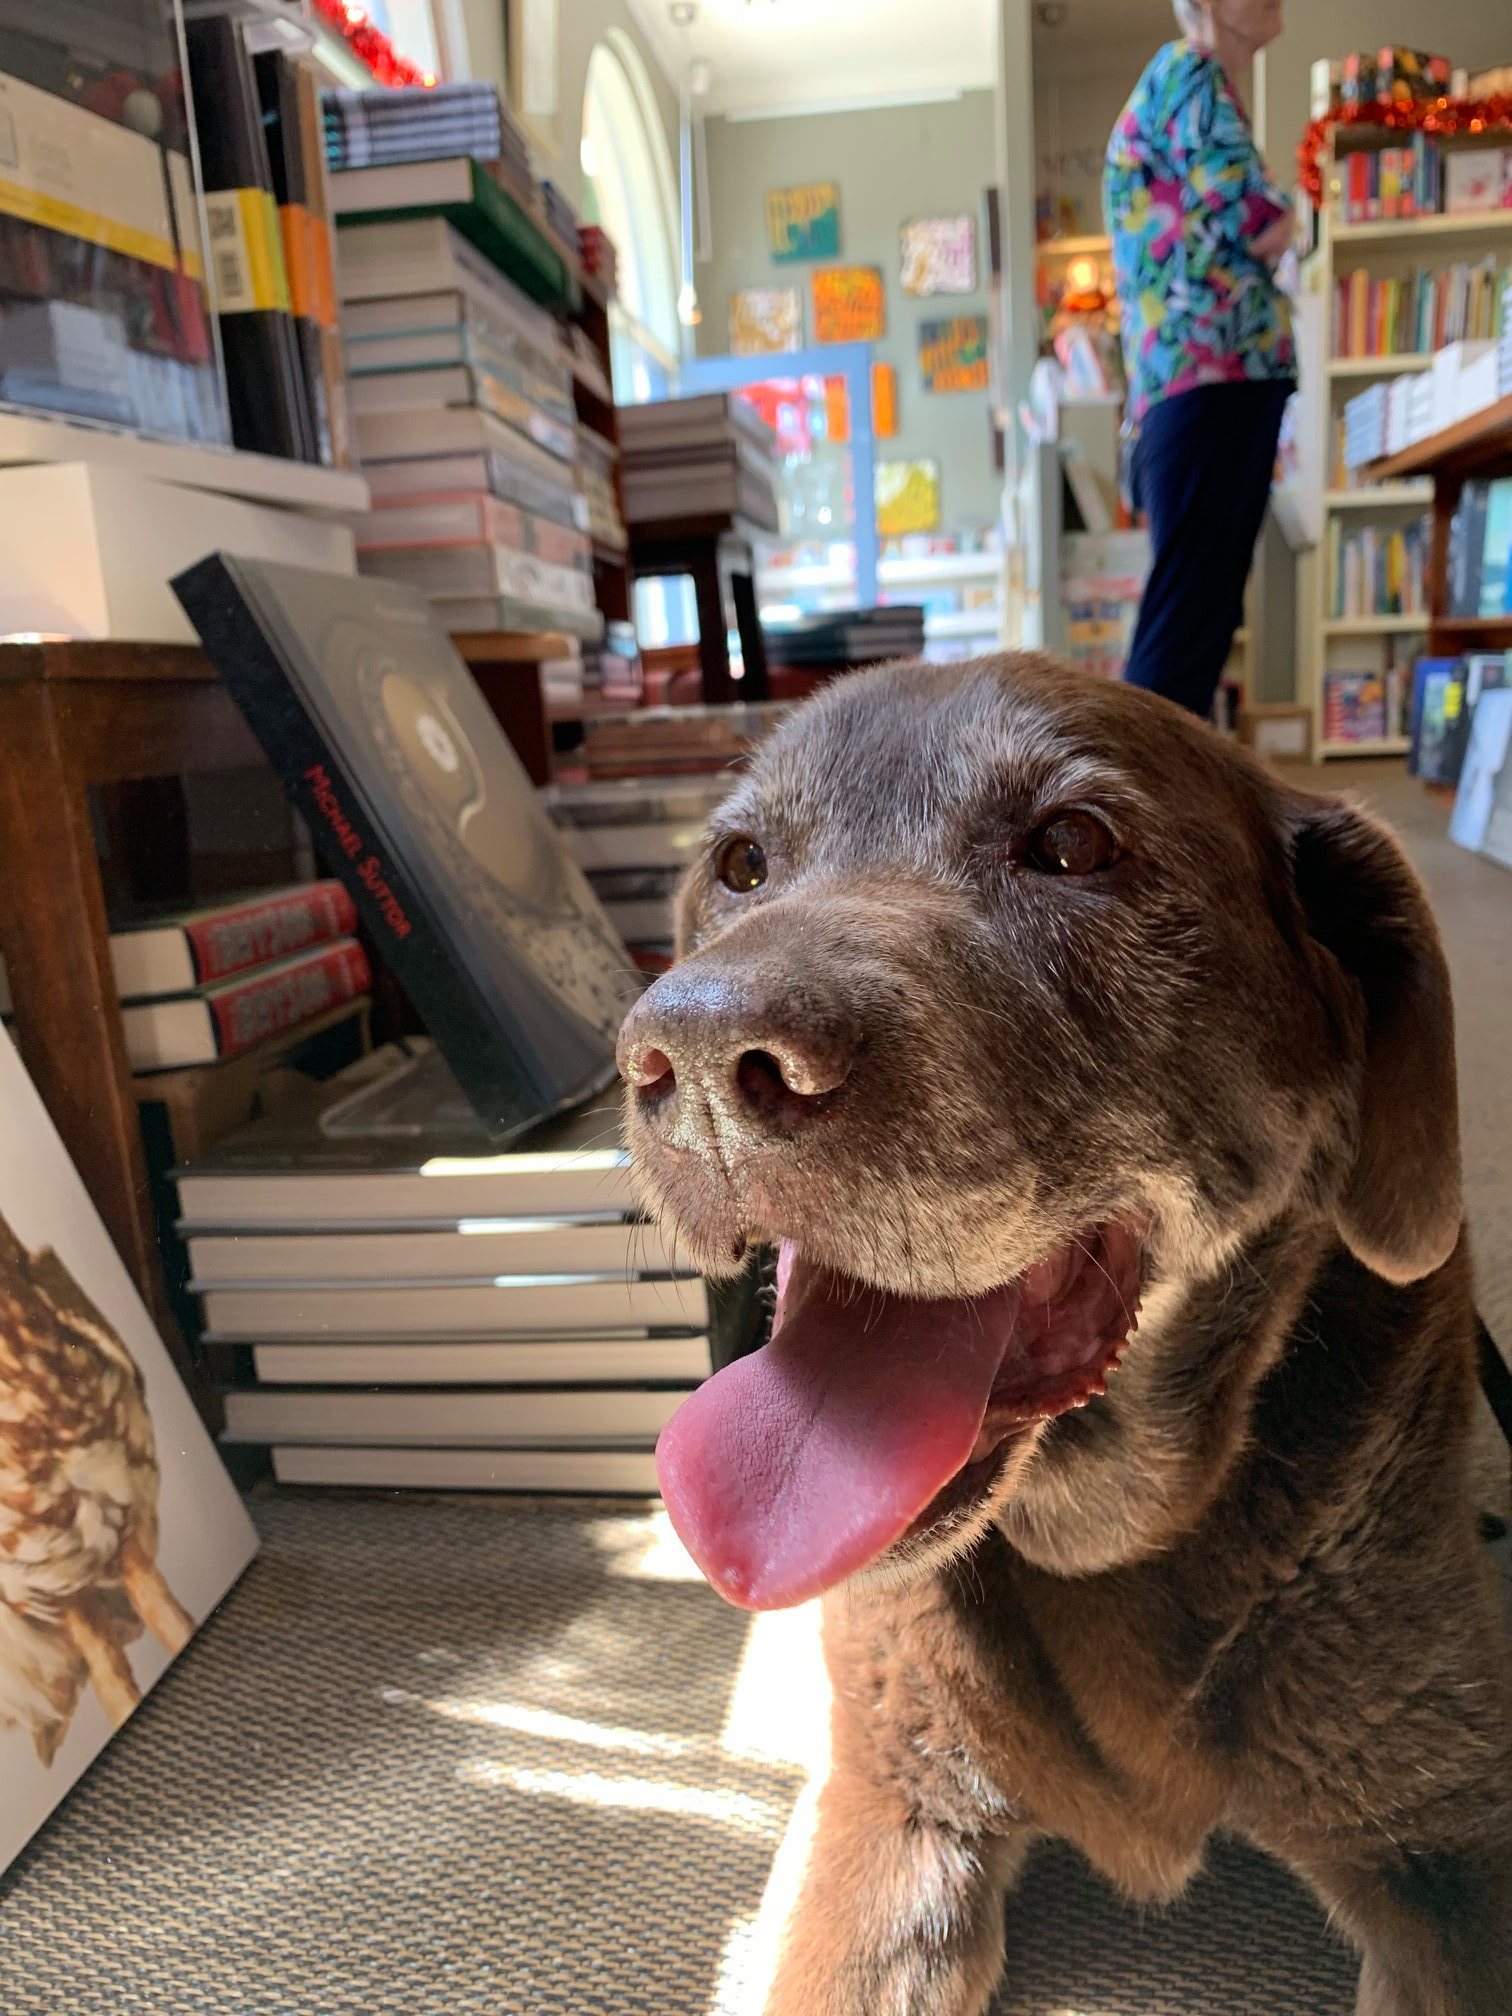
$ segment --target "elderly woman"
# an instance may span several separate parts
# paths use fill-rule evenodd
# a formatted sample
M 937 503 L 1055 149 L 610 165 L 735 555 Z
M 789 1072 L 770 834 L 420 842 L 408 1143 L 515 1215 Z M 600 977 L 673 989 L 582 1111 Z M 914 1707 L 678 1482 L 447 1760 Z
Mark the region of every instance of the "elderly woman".
M 1283 409 L 1296 384 L 1295 353 L 1287 304 L 1272 272 L 1291 240 L 1291 214 L 1260 158 L 1239 92 L 1253 56 L 1281 31 L 1282 0 L 1174 0 L 1184 38 L 1162 47 L 1142 75 L 1110 137 L 1103 200 L 1113 246 L 1129 389 L 1130 499 L 1149 522 L 1153 558 L 1125 676 L 1206 717 L 1242 616 L 1243 594 L 1272 479 Z

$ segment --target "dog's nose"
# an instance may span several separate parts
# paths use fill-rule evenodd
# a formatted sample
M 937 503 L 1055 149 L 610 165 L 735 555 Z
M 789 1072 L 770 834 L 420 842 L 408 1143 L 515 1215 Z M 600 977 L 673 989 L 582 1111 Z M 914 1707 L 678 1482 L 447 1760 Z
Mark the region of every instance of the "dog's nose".
M 755 1131 L 782 1130 L 820 1111 L 820 1101 L 846 1083 L 859 1047 L 858 1032 L 849 1017 L 827 1006 L 817 1006 L 753 980 L 692 963 L 664 975 L 627 1015 L 619 1037 L 619 1067 L 644 1113 L 671 1123 L 683 1092 L 698 1091 L 714 1114 Z

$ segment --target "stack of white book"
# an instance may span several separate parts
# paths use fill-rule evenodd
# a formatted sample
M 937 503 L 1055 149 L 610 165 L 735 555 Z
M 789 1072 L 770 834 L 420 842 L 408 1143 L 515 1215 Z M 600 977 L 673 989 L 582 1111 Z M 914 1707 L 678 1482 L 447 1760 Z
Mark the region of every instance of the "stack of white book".
M 571 366 L 550 316 L 440 216 L 420 216 L 342 227 L 337 236 L 343 336 L 357 441 L 375 508 L 352 523 L 361 571 L 405 581 L 428 594 L 449 631 L 558 630 L 593 640 L 603 633 L 594 593 L 587 511 L 577 471 L 578 442 Z
M 633 525 L 717 515 L 737 515 L 768 531 L 777 532 L 780 523 L 776 490 L 776 437 L 753 406 L 735 394 L 715 393 L 621 409 L 619 417 L 625 518 Z
M 392 1053 L 367 1060 L 328 1087 L 320 1109 L 266 1119 L 221 1143 L 205 1161 L 177 1173 L 181 1227 L 204 1317 L 206 1357 L 225 1384 L 226 1441 L 269 1445 L 276 1477 L 290 1484 L 653 1493 L 655 1438 L 689 1390 L 748 1343 L 757 1308 L 754 1286 L 714 1294 L 661 1231 L 638 1216 L 615 1098 L 555 1122 L 503 1153 L 492 1152 L 430 1055 L 396 1070 Z
M 609 917 L 640 964 L 653 970 L 670 961 L 674 930 L 673 901 L 684 872 L 697 856 L 709 816 L 730 790 L 732 780 L 726 772 L 684 779 L 644 777 L 555 784 L 543 789 L 543 800 L 567 847 L 597 893 Z

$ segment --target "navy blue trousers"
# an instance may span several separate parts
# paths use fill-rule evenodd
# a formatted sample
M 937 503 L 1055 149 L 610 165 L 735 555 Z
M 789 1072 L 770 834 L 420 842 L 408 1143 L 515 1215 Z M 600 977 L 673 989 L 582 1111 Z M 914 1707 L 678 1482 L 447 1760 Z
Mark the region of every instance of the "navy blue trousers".
M 1288 379 L 1202 386 L 1157 401 L 1144 416 L 1130 470 L 1131 501 L 1148 520 L 1153 558 L 1124 675 L 1127 682 L 1154 690 L 1206 719 L 1243 616 L 1243 595 L 1271 486 L 1283 409 L 1295 385 Z

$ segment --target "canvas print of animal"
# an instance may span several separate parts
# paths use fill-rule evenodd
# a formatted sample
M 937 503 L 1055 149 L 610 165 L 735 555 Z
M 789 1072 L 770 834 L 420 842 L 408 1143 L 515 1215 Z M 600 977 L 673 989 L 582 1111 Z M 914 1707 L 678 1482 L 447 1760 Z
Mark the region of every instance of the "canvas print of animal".
M 257 1540 L 240 1500 L 7 1035 L 0 1029 L 0 1379 L 0 1868 L 7 1864 L 191 1638 L 252 1557 Z

